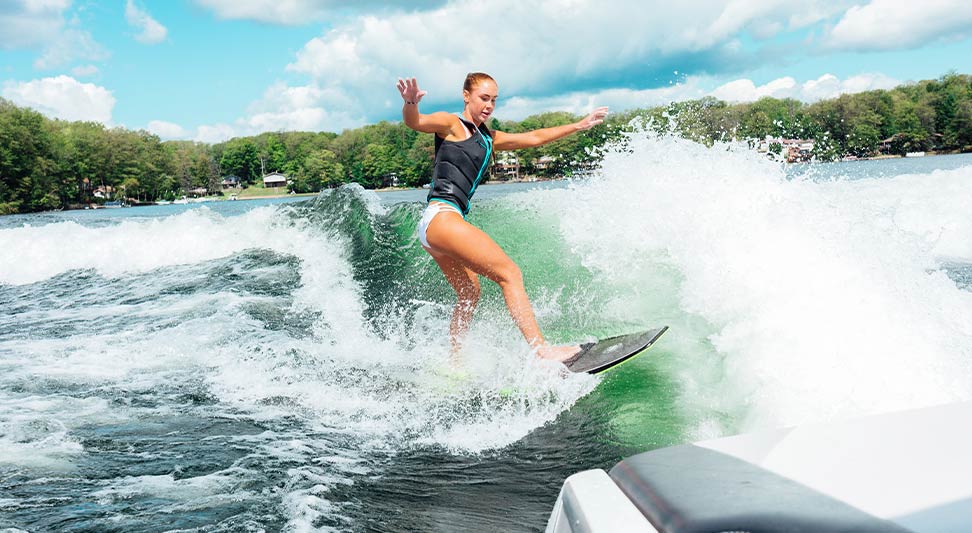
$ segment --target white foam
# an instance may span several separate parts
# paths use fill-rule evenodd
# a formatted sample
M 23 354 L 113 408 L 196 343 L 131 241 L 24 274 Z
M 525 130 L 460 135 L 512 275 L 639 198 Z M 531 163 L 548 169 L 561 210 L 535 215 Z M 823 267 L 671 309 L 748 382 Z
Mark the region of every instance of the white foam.
M 73 468 L 73 461 L 85 451 L 82 445 L 70 432 L 79 424 L 79 420 L 104 419 L 108 403 L 102 399 L 19 395 L 2 392 L 0 399 L 0 464 L 15 465 L 47 471 L 65 471 Z
M 0 283 L 20 285 L 42 282 L 36 287 L 7 288 L 12 291 L 36 291 L 50 300 L 20 309 L 18 319 L 29 328 L 15 328 L 11 320 L 0 323 L 11 331 L 27 331 L 0 339 L 0 380 L 5 384 L 35 384 L 40 398 L 24 392 L 0 399 L 0 461 L 28 468 L 69 469 L 86 458 L 78 429 L 120 424 L 138 425 L 156 417 L 192 416 L 196 408 L 170 400 L 174 394 L 209 394 L 217 400 L 203 409 L 217 418 L 262 423 L 274 429 L 257 435 L 232 437 L 251 451 L 231 469 L 182 480 L 173 475 L 136 476 L 107 480 L 94 497 L 101 503 L 150 498 L 164 499 L 155 512 L 161 514 L 223 506 L 235 500 L 280 499 L 287 530 L 319 530 L 321 519 L 340 524 L 346 503 L 331 502 L 331 488 L 370 473 L 363 457 L 417 443 L 442 446 L 463 454 L 504 447 L 552 420 L 598 383 L 589 375 L 565 379 L 539 364 L 529 364 L 527 346 L 504 311 L 477 321 L 469 340 L 470 382 L 447 391 L 435 371 L 445 363 L 451 302 L 422 303 L 415 325 L 428 335 L 389 329 L 381 339 L 364 316 L 365 301 L 347 258 L 347 243 L 305 219 L 289 216 L 286 209 L 258 209 L 235 217 L 223 217 L 203 209 L 155 220 L 129 220 L 99 229 L 64 223 L 0 230 Z M 255 248 L 296 260 L 257 273 L 234 270 L 232 275 L 247 280 L 297 271 L 299 281 L 275 295 L 210 281 L 232 262 L 220 260 Z M 258 495 L 245 489 L 257 474 L 243 466 L 254 463 L 287 467 L 280 489 Z M 55 276 L 79 269 L 97 273 L 80 276 L 85 285 L 74 288 Z M 360 191 L 371 214 L 384 212 L 374 195 Z M 541 298 L 537 313 L 559 313 L 549 298 Z M 346 439 L 357 449 L 336 449 L 331 438 Z M 79 400 L 69 397 L 76 390 L 100 399 Z M 278 318 L 281 326 L 266 323 L 259 310 Z M 121 514 L 111 519 L 122 525 L 132 517 Z M 63 402 L 51 400 L 64 388 Z M 148 399 L 142 408 L 132 398 Z
M 126 273 L 146 272 L 160 267 L 194 263 L 227 256 L 248 248 L 277 249 L 274 245 L 284 239 L 275 239 L 275 230 L 285 223 L 274 208 L 265 207 L 252 210 L 228 223 L 226 219 L 203 207 L 169 217 L 146 220 L 122 220 L 119 224 L 102 227 L 86 227 L 74 222 L 63 222 L 47 225 L 0 229 L 0 283 L 21 284 L 37 282 L 74 269 L 93 269 L 107 277 L 116 277 Z
M 821 184 L 821 188 L 826 196 L 839 205 L 849 207 L 859 213 L 859 218 L 868 220 L 870 225 L 884 229 L 890 234 L 905 233 L 912 246 L 921 247 L 925 257 L 941 261 L 972 262 L 972 219 L 969 215 L 969 180 L 972 175 L 972 166 L 949 170 L 936 170 L 927 174 L 904 174 L 885 179 L 869 179 Z
M 679 138 L 638 134 L 631 137 L 629 148 L 608 154 L 600 178 L 546 194 L 561 203 L 550 208 L 570 214 L 562 218 L 562 232 L 589 268 L 616 284 L 650 291 L 662 271 L 675 286 L 687 331 L 670 334 L 708 336 L 715 350 L 698 349 L 682 354 L 672 370 L 686 380 L 705 380 L 683 389 L 699 391 L 686 402 L 708 402 L 713 409 L 728 411 L 744 406 L 748 417 L 742 428 L 795 423 L 972 398 L 972 294 L 961 290 L 936 268 L 941 257 L 968 257 L 972 226 L 963 210 L 963 199 L 972 198 L 972 168 L 887 179 L 821 183 L 785 179 L 781 166 L 741 147 L 720 144 L 709 148 Z M 711 366 L 721 366 L 723 379 L 704 378 Z M 708 322 L 708 332 L 690 324 L 696 316 Z M 639 297 L 634 290 L 627 302 L 637 306 Z

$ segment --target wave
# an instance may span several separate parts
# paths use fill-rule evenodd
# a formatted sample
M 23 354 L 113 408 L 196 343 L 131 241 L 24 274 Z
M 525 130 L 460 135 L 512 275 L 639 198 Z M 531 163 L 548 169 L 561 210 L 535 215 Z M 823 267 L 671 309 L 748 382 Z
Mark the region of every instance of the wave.
M 972 296 L 947 275 L 945 263 L 972 262 L 972 227 L 962 201 L 972 196 L 972 167 L 869 179 L 789 179 L 781 165 L 731 143 L 705 147 L 676 137 L 635 134 L 626 145 L 607 156 L 599 178 L 532 201 L 565 214 L 560 229 L 587 267 L 620 287 L 618 309 L 644 309 L 639 299 L 660 301 L 648 309 L 677 322 L 673 336 L 682 336 L 670 371 L 682 377 L 687 408 L 734 413 L 739 425 L 714 431 L 795 424 L 972 398 Z

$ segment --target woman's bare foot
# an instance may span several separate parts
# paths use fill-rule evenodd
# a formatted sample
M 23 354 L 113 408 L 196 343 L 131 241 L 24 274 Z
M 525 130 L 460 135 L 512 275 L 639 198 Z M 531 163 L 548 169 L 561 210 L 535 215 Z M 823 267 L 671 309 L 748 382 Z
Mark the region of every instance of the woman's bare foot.
M 451 370 L 461 370 L 464 368 L 464 364 L 463 359 L 458 349 L 453 349 L 450 353 L 448 360 L 448 365 Z
M 538 358 L 551 360 L 561 362 L 568 360 L 578 353 L 580 351 L 580 347 L 575 345 L 571 346 L 557 345 L 552 345 L 544 344 L 535 349 Z

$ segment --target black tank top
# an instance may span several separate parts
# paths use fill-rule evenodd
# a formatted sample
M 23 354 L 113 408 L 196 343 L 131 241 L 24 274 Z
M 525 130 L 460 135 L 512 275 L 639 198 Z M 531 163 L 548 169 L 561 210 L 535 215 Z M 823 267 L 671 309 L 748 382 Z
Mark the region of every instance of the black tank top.
M 435 135 L 435 160 L 430 189 L 427 199 L 445 202 L 453 205 L 459 209 L 464 216 L 468 213 L 470 201 L 477 187 L 484 177 L 492 152 L 493 139 L 488 128 L 482 123 L 478 128 L 471 122 L 459 116 L 464 126 L 474 132 L 472 136 L 462 141 L 447 141 Z

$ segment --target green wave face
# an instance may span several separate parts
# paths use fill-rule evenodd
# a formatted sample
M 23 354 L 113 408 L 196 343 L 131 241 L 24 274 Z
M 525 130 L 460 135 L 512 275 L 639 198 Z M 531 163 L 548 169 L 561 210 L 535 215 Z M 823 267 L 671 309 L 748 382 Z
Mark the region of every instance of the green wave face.
M 644 356 L 610 372 L 591 393 L 580 397 L 575 407 L 560 416 L 596 419 L 604 430 L 593 437 L 612 448 L 636 450 L 685 441 L 699 425 L 684 418 L 685 410 L 679 401 L 678 373 L 685 363 L 712 358 L 709 343 L 684 340 L 706 336 L 705 325 L 680 312 L 677 305 L 679 277 L 665 257 L 643 259 L 634 272 L 620 278 L 585 264 L 585 257 L 573 250 L 563 237 L 563 215 L 556 209 L 538 209 L 535 203 L 549 201 L 556 205 L 567 191 L 538 191 L 478 202 L 467 220 L 488 233 L 521 268 L 529 295 L 545 336 L 553 343 L 577 343 L 669 323 L 674 331 Z M 448 344 L 447 321 L 455 296 L 436 265 L 418 244 L 414 230 L 425 203 L 405 202 L 386 207 L 375 204 L 369 193 L 352 186 L 334 190 L 301 207 L 299 217 L 308 218 L 323 231 L 344 243 L 355 279 L 360 285 L 365 318 L 377 336 L 396 342 L 404 351 L 442 351 Z M 483 277 L 481 299 L 470 336 L 470 346 L 480 350 L 489 364 L 507 366 L 493 371 L 494 377 L 515 374 L 530 360 L 525 343 L 509 317 L 499 287 Z M 718 415 L 712 424 L 732 423 L 729 415 Z M 427 314 L 431 306 L 437 319 L 430 328 Z

